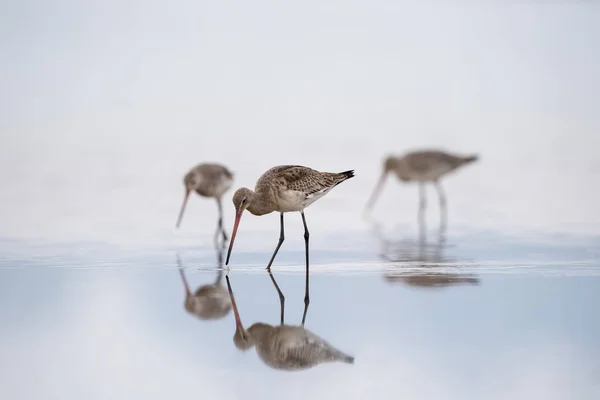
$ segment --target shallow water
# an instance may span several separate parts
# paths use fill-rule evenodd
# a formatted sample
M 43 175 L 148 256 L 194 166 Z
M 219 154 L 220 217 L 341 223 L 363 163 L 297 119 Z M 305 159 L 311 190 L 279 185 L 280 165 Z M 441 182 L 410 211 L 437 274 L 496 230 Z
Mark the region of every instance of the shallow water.
M 212 246 L 151 248 L 51 242 L 33 245 L 15 240 L 0 241 L 0 316 L 3 322 L 0 341 L 4 370 L 0 377 L 2 398 L 158 398 L 196 395 L 205 398 L 382 398 L 465 399 L 469 398 L 566 399 L 597 399 L 600 391 L 600 321 L 592 310 L 600 300 L 600 266 L 597 237 L 550 237 L 533 239 L 476 234 L 459 236 L 441 245 L 434 238 L 424 245 L 408 237 L 386 237 L 376 230 L 355 239 L 355 249 L 314 250 L 311 254 L 310 297 L 305 327 L 356 359 L 354 364 L 326 363 L 304 371 L 277 371 L 262 362 L 253 348 L 244 352 L 234 347 L 235 322 L 230 308 L 223 317 L 205 321 L 185 310 L 182 271 L 192 291 L 218 280 L 226 294 L 225 272 L 219 265 L 218 254 Z M 245 327 L 257 322 L 279 324 L 280 300 L 265 267 L 273 244 L 264 237 L 255 253 L 234 250 L 228 276 Z M 285 322 L 296 326 L 301 322 L 304 305 L 304 273 L 302 245 L 285 244 L 273 267 L 273 275 L 285 296 Z
M 600 191 L 598 187 L 600 135 L 599 103 L 598 6 L 591 1 L 558 4 L 494 2 L 479 6 L 435 1 L 303 2 L 300 6 L 257 0 L 248 5 L 234 2 L 83 2 L 34 0 L 0 5 L 0 50 L 7 60 L 0 67 L 0 399 L 158 399 L 173 398 L 230 399 L 279 398 L 587 400 L 600 398 L 600 323 L 596 313 L 600 290 Z M 234 172 L 234 184 L 223 200 L 225 225 L 230 232 L 234 213 L 230 198 L 237 187 L 252 187 L 263 171 L 278 164 L 298 164 L 333 172 L 354 169 L 357 176 L 334 189 L 305 212 L 311 234 L 310 302 L 305 327 L 355 358 L 355 364 L 329 363 L 303 371 L 281 372 L 264 365 L 253 348 L 243 353 L 233 345 L 234 319 L 231 310 L 217 320 L 204 321 L 186 311 L 182 272 L 193 290 L 218 279 L 222 294 L 226 283 L 212 242 L 216 203 L 192 196 L 179 232 L 173 229 L 183 194 L 182 175 L 198 162 L 222 162 Z M 428 241 L 422 247 L 416 236 L 417 188 L 389 179 L 372 213 L 375 223 L 359 217 L 387 154 L 429 147 L 480 157 L 479 161 L 445 177 L 442 183 L 448 198 L 448 230 L 444 244 L 436 244 L 437 198 L 428 187 Z M 280 323 L 280 300 L 265 267 L 277 240 L 278 215 L 242 217 L 228 276 L 244 323 Z M 304 307 L 304 246 L 299 215 L 286 216 L 286 240 L 272 270 L 285 296 L 285 322 L 300 324 Z

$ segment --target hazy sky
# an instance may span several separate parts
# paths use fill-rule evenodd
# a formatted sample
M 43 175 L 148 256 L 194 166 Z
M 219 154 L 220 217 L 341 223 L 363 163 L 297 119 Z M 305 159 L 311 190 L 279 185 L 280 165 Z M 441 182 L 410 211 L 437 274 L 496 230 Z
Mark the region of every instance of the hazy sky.
M 216 221 L 214 201 L 191 199 L 180 232 L 173 229 L 183 195 L 182 174 L 199 161 L 221 161 L 236 172 L 234 187 L 252 186 L 260 174 L 273 165 L 292 162 L 334 172 L 355 168 L 357 174 L 306 211 L 314 247 L 323 249 L 328 233 L 369 229 L 359 215 L 380 172 L 382 156 L 428 145 L 482 156 L 480 161 L 444 181 L 449 198 L 451 235 L 460 227 L 525 232 L 600 232 L 599 152 L 600 146 L 600 4 L 592 1 L 306 1 L 295 4 L 279 1 L 0 1 L 0 238 L 93 239 L 121 244 L 129 240 L 154 241 L 166 246 L 210 240 Z M 429 296 L 383 283 L 383 277 L 314 279 L 314 297 L 309 316 L 311 329 L 358 358 L 355 366 L 333 365 L 292 376 L 266 370 L 254 354 L 239 354 L 231 342 L 233 323 L 231 316 L 211 326 L 197 322 L 183 311 L 183 290 L 175 271 L 122 270 L 82 271 L 40 268 L 34 274 L 15 261 L 35 256 L 31 241 L 19 244 L 3 241 L 5 262 L 17 271 L 3 271 L 1 314 L 12 322 L 0 333 L 3 358 L 0 392 L 11 398 L 57 394 L 57 398 L 121 395 L 189 396 L 210 393 L 223 399 L 268 394 L 273 379 L 291 389 L 290 398 L 389 394 L 426 399 L 470 398 L 510 399 L 593 397 L 598 363 L 596 330 L 585 311 L 598 294 L 595 280 L 486 279 L 483 286 Z M 238 275 L 234 284 L 245 322 L 274 321 L 278 314 L 276 299 L 266 275 Z M 390 181 L 375 211 L 376 217 L 416 232 L 417 189 Z M 277 236 L 277 215 L 256 218 L 245 216 L 236 242 L 237 249 L 269 253 Z M 290 215 L 282 257 L 303 249 L 300 216 Z M 300 316 L 302 284 L 297 276 L 281 279 L 293 319 Z M 90 253 L 78 244 L 64 251 L 117 268 L 121 266 L 112 252 Z M 429 227 L 437 221 L 437 201 L 430 190 Z M 230 231 L 234 211 L 227 197 L 224 222 Z M 47 257 L 37 267 L 55 266 L 66 259 Z M 454 347 L 439 339 L 441 330 L 455 337 Z M 461 323 L 465 315 L 477 324 L 475 330 Z M 194 287 L 207 277 L 191 275 Z M 331 261 L 316 253 L 316 263 Z M 505 257 L 517 257 L 503 247 Z
M 171 231 L 182 196 L 182 174 L 195 163 L 206 160 L 225 161 L 236 173 L 235 186 L 250 186 L 265 169 L 281 163 L 299 163 L 326 170 L 358 169 L 356 181 L 330 194 L 320 207 L 331 209 L 345 201 L 349 208 L 340 212 L 335 222 L 350 223 L 349 212 L 357 215 L 377 177 L 383 155 L 431 145 L 463 153 L 479 152 L 483 162 L 453 176 L 447 185 L 455 224 L 535 227 L 539 229 L 598 229 L 600 194 L 593 182 L 600 171 L 598 97 L 600 90 L 600 7 L 596 2 L 489 1 L 480 6 L 471 1 L 369 1 L 303 2 L 297 5 L 272 1 L 237 2 L 77 1 L 4 1 L 0 9 L 0 47 L 4 62 L 0 64 L 0 199 L 3 236 L 32 236 L 73 235 L 73 230 L 118 231 L 139 227 Z M 389 189 L 376 212 L 394 207 L 399 220 L 413 225 L 416 189 Z M 195 201 L 187 211 L 191 221 L 215 211 L 214 203 Z M 226 218 L 231 222 L 232 210 L 228 207 Z

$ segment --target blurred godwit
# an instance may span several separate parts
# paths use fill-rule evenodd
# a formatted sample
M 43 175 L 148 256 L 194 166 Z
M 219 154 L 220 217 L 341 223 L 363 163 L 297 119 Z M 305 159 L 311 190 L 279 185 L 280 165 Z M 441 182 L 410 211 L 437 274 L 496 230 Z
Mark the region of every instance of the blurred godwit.
M 436 188 L 438 194 L 441 213 L 441 220 L 440 231 L 445 229 L 447 213 L 446 206 L 446 198 L 440 182 L 440 178 L 449 173 L 466 164 L 476 161 L 479 157 L 475 155 L 464 157 L 435 150 L 426 150 L 409 152 L 402 156 L 388 156 L 384 162 L 382 174 L 379 181 L 366 206 L 366 211 L 370 210 L 374 204 L 383 186 L 388 173 L 391 172 L 395 173 L 398 179 L 403 182 L 417 181 L 419 184 L 419 220 L 424 227 L 424 215 L 426 204 L 425 183 L 432 182 Z
M 228 238 L 223 226 L 223 216 L 221 198 L 224 193 L 231 187 L 233 180 L 233 174 L 223 165 L 211 163 L 204 163 L 196 166 L 189 171 L 184 177 L 185 195 L 176 225 L 179 228 L 190 193 L 194 191 L 199 195 L 205 197 L 214 197 L 217 202 L 219 213 L 219 217 L 217 227 L 215 234 L 215 243 L 218 239 L 219 233 L 222 233 L 223 241 L 223 246 Z
M 177 257 L 180 275 L 186 292 L 185 303 L 184 303 L 186 311 L 202 320 L 212 320 L 219 319 L 227 315 L 231 308 L 231 301 L 227 291 L 221 283 L 222 277 L 222 255 L 218 254 L 219 262 L 217 277 L 214 283 L 201 286 L 194 292 L 190 290 L 179 255 Z
M 304 213 L 304 209 L 330 191 L 334 187 L 355 175 L 353 170 L 338 173 L 320 172 L 307 167 L 291 165 L 273 167 L 264 173 L 258 180 L 253 191 L 244 187 L 239 189 L 234 193 L 233 202 L 236 212 L 235 222 L 225 264 L 228 265 L 236 234 L 243 211 L 246 209 L 251 213 L 258 216 L 265 215 L 277 210 L 280 214 L 280 234 L 278 243 L 266 269 L 269 270 L 284 240 L 284 212 L 300 212 L 304 227 L 304 231 L 306 262 L 306 279 L 305 303 L 309 302 L 308 276 L 309 272 L 309 234 Z
M 283 302 L 280 303 L 282 308 L 281 313 L 282 319 L 279 327 L 263 323 L 256 323 L 245 330 L 241 321 L 230 283 L 229 276 L 226 277 L 227 284 L 236 322 L 236 330 L 233 340 L 238 349 L 244 351 L 254 346 L 258 355 L 265 364 L 275 369 L 292 371 L 307 369 L 326 362 L 342 362 L 350 364 L 354 364 L 354 357 L 348 355 L 335 348 L 322 338 L 304 328 L 304 320 L 301 326 L 285 325 L 283 319 Z M 272 275 L 273 284 L 277 285 Z M 307 305 L 305 303 L 305 315 Z

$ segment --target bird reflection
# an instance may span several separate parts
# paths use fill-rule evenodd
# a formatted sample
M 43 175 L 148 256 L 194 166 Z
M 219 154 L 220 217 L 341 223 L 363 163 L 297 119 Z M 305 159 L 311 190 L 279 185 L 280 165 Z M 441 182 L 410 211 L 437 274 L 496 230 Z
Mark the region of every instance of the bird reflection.
M 439 235 L 436 243 L 428 244 L 423 230 L 417 241 L 407 239 L 394 241 L 384 238 L 379 225 L 374 225 L 374 232 L 380 243 L 382 248 L 380 256 L 383 260 L 394 263 L 406 263 L 397 265 L 394 269 L 385 273 L 383 278 L 388 282 L 393 283 L 400 282 L 407 285 L 425 288 L 439 288 L 462 285 L 478 285 L 480 281 L 476 274 L 452 273 L 447 271 L 447 266 L 441 264 L 457 261 L 443 255 L 443 236 Z
M 214 283 L 200 286 L 194 293 L 190 290 L 179 255 L 177 255 L 177 261 L 179 266 L 179 270 L 186 293 L 185 302 L 185 308 L 190 314 L 194 315 L 203 320 L 214 320 L 222 318 L 228 314 L 231 308 L 231 301 L 228 292 L 222 284 L 222 264 L 223 252 L 217 247 L 217 257 L 218 263 L 217 276 Z
M 304 321 L 306 314 L 306 306 L 301 326 L 284 325 L 284 298 L 272 274 L 268 273 L 280 296 L 281 318 L 279 327 L 263 323 L 255 323 L 246 330 L 242 324 L 231 287 L 229 276 L 226 277 L 227 284 L 236 322 L 236 331 L 233 338 L 234 343 L 238 349 L 245 351 L 254 346 L 260 359 L 269 366 L 275 369 L 292 371 L 308 369 L 322 363 L 333 362 L 342 362 L 350 364 L 354 364 L 354 357 L 350 356 L 331 346 L 328 342 L 304 328 Z

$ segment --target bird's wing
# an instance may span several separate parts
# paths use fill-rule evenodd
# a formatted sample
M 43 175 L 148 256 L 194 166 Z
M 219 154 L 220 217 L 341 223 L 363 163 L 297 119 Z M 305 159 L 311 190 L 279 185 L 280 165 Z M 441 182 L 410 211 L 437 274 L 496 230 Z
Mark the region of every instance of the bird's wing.
M 308 331 L 298 327 L 293 333 L 285 334 L 281 336 L 279 346 L 278 357 L 280 363 L 292 368 L 304 368 L 322 362 L 336 359 L 339 351 L 331 346 L 324 340 Z
M 441 151 L 418 151 L 406 155 L 405 159 L 410 169 L 417 172 L 425 172 L 436 166 L 445 164 L 451 167 L 457 166 L 462 160 L 461 158 Z
M 307 167 L 299 166 L 286 166 L 276 167 L 275 176 L 275 181 L 279 187 L 304 193 L 308 197 L 314 196 L 327 191 L 343 180 L 338 174 L 332 173 L 322 173 Z

